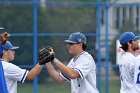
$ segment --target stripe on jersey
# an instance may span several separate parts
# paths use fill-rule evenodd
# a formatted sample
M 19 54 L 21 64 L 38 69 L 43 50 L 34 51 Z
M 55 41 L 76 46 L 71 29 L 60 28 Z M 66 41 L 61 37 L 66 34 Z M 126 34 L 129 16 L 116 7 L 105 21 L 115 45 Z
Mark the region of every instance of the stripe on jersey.
M 21 80 L 22 84 L 23 82 L 23 81 L 25 77 L 26 73 L 27 75 L 27 70 L 26 70 Z
M 84 76 L 80 70 L 81 69 L 75 68 L 74 69 L 78 71 L 82 79 L 83 77 L 84 79 Z
M 60 72 L 60 73 L 63 77 L 69 81 L 71 81 L 69 77 L 64 74 L 65 73 Z
M 75 62 L 81 55 L 85 53 L 85 51 L 82 52 L 82 53 L 77 56 L 77 57 L 73 59 L 73 62 Z

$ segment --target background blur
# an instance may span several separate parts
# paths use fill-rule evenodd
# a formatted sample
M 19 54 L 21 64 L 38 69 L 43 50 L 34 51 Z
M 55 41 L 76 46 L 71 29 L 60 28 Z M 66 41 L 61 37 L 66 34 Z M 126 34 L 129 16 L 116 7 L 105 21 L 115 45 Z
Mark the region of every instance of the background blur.
M 131 31 L 136 34 L 139 34 L 140 26 L 140 0 L 0 0 L 0 27 L 4 27 L 6 29 L 0 31 L 0 33 L 7 31 L 12 35 L 9 40 L 12 44 L 20 47 L 16 52 L 16 56 L 14 61 L 12 63 L 16 64 L 22 68 L 30 69 L 37 63 L 38 55 L 38 48 L 45 45 L 49 45 L 53 47 L 57 58 L 61 60 L 64 64 L 68 63 L 72 56 L 67 52 L 66 46 L 63 42 L 63 40 L 67 39 L 70 34 L 74 32 L 81 32 L 86 35 L 88 41 L 87 44 L 87 51 L 92 54 L 95 60 L 97 69 L 96 68 L 97 74 L 97 86 L 100 92 L 101 93 L 119 93 L 120 88 L 119 73 L 118 66 L 116 63 L 116 41 L 119 37 L 121 33 L 127 31 Z M 32 81 L 25 81 L 25 84 L 18 83 L 18 93 L 70 93 L 70 83 L 66 82 L 63 84 L 55 84 L 48 74 L 45 65 L 40 75 Z M 54 63 L 55 68 L 57 68 Z

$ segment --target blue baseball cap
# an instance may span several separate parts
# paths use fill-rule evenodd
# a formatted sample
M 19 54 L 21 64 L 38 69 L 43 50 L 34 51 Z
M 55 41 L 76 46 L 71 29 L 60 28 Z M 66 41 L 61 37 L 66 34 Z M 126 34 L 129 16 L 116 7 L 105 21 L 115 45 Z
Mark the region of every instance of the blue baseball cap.
M 131 32 L 124 32 L 120 37 L 120 39 L 119 40 L 121 45 L 125 44 L 130 41 L 133 40 L 138 39 L 140 36 L 137 36 L 135 35 Z
M 13 46 L 8 40 L 3 47 L 3 50 L 14 50 L 20 48 L 17 46 Z
M 69 37 L 68 40 L 63 41 L 66 43 L 81 43 L 86 44 L 87 41 L 85 35 L 83 35 L 83 34 L 79 32 L 74 32 L 76 33 L 72 33 Z

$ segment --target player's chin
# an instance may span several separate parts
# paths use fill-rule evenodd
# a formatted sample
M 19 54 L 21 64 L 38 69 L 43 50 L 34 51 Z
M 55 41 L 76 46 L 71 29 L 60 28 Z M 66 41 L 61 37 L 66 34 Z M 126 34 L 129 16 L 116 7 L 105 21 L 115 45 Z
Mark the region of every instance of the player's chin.
M 13 58 L 12 56 L 11 61 L 14 60 L 14 56 Z
M 69 50 L 69 53 L 73 53 L 72 52 L 69 48 L 68 52 Z
M 140 46 L 138 46 L 137 49 L 140 49 Z

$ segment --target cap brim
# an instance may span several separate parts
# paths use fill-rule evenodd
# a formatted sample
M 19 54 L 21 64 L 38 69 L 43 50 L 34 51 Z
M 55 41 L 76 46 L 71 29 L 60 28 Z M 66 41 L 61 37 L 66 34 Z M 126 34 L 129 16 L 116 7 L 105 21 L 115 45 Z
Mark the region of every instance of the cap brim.
M 0 27 L 0 29 L 5 29 L 2 27 Z
M 64 43 L 78 43 L 70 40 L 65 40 Z
M 13 47 L 8 50 L 14 50 L 20 48 L 16 46 L 13 46 Z
M 139 39 L 140 37 L 140 36 L 134 36 L 136 37 L 132 40 Z

